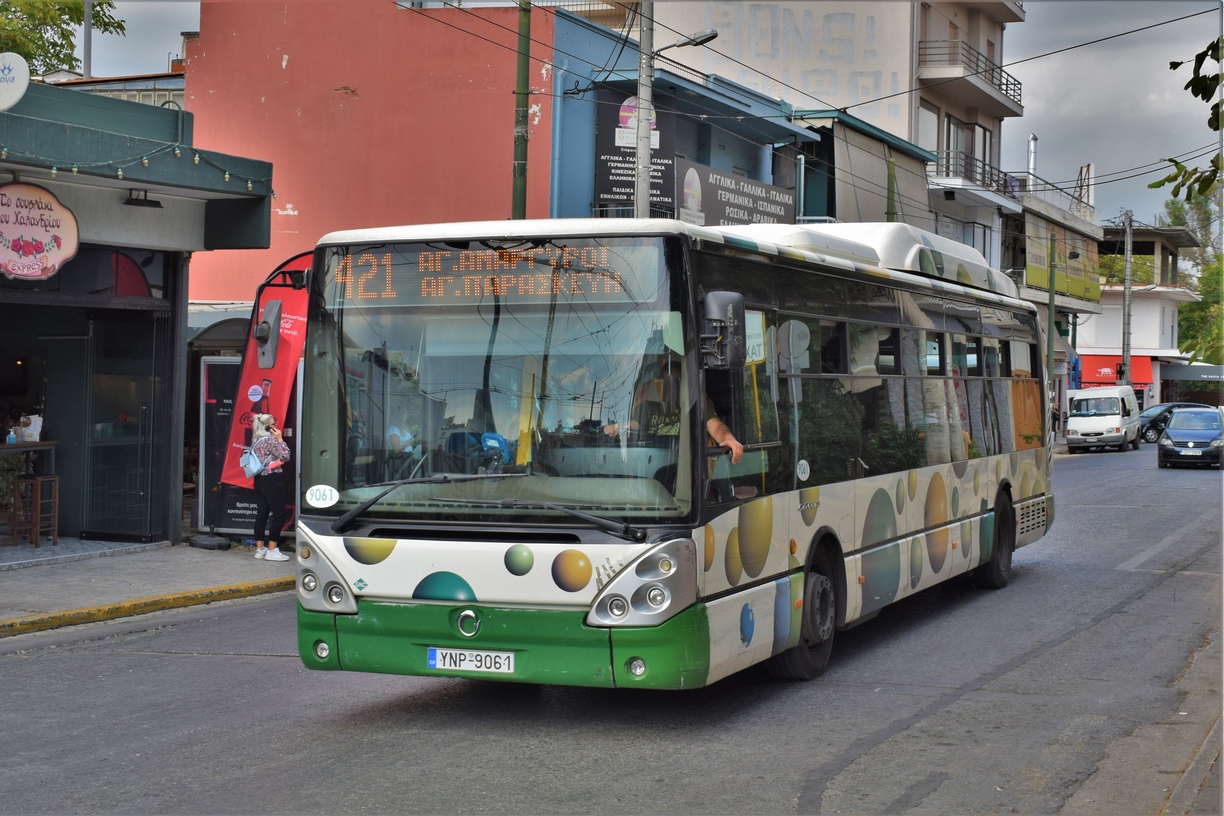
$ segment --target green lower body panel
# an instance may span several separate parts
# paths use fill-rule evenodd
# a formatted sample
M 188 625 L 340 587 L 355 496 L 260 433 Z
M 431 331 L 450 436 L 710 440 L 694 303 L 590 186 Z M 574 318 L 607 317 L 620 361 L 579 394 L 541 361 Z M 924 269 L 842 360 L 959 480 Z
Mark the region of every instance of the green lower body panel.
M 432 604 L 360 602 L 357 615 L 335 615 L 298 609 L 298 637 L 300 657 L 307 668 L 319 670 L 343 670 L 408 675 L 458 677 L 554 685 L 680 689 L 703 686 L 709 671 L 709 632 L 704 605 L 696 605 L 658 627 L 603 629 L 586 626 L 584 612 Z M 514 674 L 508 674 L 430 667 L 429 648 L 514 653 Z M 480 626 L 471 638 L 459 634 L 459 615 L 467 611 L 474 612 Z M 637 677 L 626 668 L 635 657 L 645 665 L 645 671 Z M 327 657 L 318 657 L 319 643 L 326 644 Z M 464 624 L 467 631 L 472 629 L 470 620 Z
M 710 641 L 708 620 L 704 604 L 697 604 L 656 627 L 612 629 L 612 654 L 617 686 L 623 688 L 640 688 L 680 690 L 705 686 L 710 667 Z M 639 676 L 635 676 L 627 667 L 636 658 L 640 659 L 646 670 Z
M 407 675 L 461 677 L 529 683 L 605 687 L 613 687 L 608 630 L 585 626 L 583 611 L 512 609 L 487 606 L 373 602 L 360 601 L 357 615 L 330 615 L 299 610 L 299 641 L 305 666 L 325 670 L 333 657 L 342 670 Z M 429 648 L 514 653 L 514 674 L 430 667 Z M 312 633 L 324 630 L 312 621 L 317 617 L 335 619 L 329 660 L 321 661 L 315 654 L 313 642 L 306 644 L 301 633 L 306 628 Z M 465 612 L 474 613 L 479 624 L 471 638 L 460 635 L 458 617 Z M 470 633 L 474 624 L 468 621 L 464 626 Z

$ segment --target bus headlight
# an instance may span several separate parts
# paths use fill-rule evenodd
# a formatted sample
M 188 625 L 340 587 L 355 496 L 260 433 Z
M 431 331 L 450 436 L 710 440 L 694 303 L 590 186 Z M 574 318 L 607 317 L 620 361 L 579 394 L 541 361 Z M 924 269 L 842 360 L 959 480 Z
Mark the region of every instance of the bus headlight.
M 605 585 L 597 596 L 585 621 L 590 626 L 632 626 L 657 625 L 686 609 L 697 600 L 696 546 L 692 539 L 676 539 L 655 545 L 625 567 Z
M 356 595 L 351 591 L 346 590 L 347 582 L 341 574 L 330 561 L 318 544 L 310 539 L 310 531 L 304 526 L 299 528 L 298 562 L 296 592 L 298 602 L 305 610 L 335 614 L 356 614 L 358 610 Z

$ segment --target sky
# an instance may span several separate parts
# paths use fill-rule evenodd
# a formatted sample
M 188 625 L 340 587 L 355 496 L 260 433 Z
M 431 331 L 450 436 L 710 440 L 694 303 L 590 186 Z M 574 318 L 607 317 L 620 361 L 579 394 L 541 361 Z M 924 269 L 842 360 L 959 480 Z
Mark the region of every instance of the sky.
M 1221 135 L 1207 128 L 1209 106 L 1182 88 L 1191 75 L 1193 58 L 1214 38 L 1223 34 L 1221 0 L 1024 0 L 1025 22 L 1008 25 L 1002 42 L 1002 66 L 1022 83 L 1024 117 L 1005 120 L 1000 141 L 1000 170 L 1027 173 L 1029 134 L 1036 134 L 1035 171 L 1038 177 L 1070 191 L 1082 165 L 1091 164 L 1097 183 L 1094 200 L 1097 224 L 1119 223 L 1123 210 L 1131 210 L 1137 223 L 1153 224 L 1162 213 L 1171 187 L 1149 190 L 1147 184 L 1165 175 L 1171 167 L 1162 160 L 1172 156 L 1202 168 L 1221 147 Z M 126 23 L 127 36 L 94 35 L 92 75 L 102 77 L 165 71 L 182 50 L 181 32 L 199 30 L 198 0 L 117 0 L 116 15 Z M 1171 72 L 1169 62 L 1184 60 L 1190 64 Z

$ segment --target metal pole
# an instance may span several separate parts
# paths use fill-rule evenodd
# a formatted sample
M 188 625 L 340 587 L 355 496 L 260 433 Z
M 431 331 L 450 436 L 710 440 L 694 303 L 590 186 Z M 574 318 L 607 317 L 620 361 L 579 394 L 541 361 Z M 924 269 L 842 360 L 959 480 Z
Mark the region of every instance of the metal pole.
M 92 78 L 92 0 L 85 0 L 83 28 L 83 78 Z
M 643 0 L 640 4 L 639 67 L 637 104 L 635 167 L 634 216 L 640 218 L 649 218 L 650 190 L 650 178 L 652 162 L 651 120 L 653 111 L 652 90 L 654 50 L 653 43 L 653 0 Z
M 1047 389 L 1051 395 L 1051 400 L 1056 399 L 1056 392 L 1054 384 L 1055 372 L 1054 356 L 1055 308 L 1056 289 L 1055 284 L 1056 262 L 1056 238 L 1052 233 L 1049 238 L 1049 272 L 1048 287 L 1049 291 L 1047 325 L 1047 347 L 1046 351 L 1047 363 Z
M 512 195 L 512 219 L 526 219 L 528 139 L 528 105 L 530 70 L 530 44 L 531 0 L 518 0 L 518 44 L 516 90 Z
M 1132 258 L 1132 211 L 1128 210 L 1124 212 L 1125 234 L 1124 281 L 1122 327 L 1122 359 L 1116 380 L 1124 385 L 1131 385 L 1130 348 L 1131 320 Z

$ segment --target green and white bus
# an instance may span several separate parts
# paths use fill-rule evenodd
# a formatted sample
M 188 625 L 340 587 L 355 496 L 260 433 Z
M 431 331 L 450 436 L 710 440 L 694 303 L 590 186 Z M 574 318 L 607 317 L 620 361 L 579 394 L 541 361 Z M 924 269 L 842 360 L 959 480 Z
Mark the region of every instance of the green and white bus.
M 1048 399 L 1039 353 L 1041 334 L 1035 310 L 970 247 L 900 224 L 764 225 L 706 228 L 671 220 L 577 219 L 445 224 L 336 232 L 319 242 L 312 266 L 303 380 L 297 587 L 299 652 L 307 668 L 588 686 L 678 689 L 704 686 L 759 662 L 781 677 L 810 680 L 824 672 L 836 633 L 870 618 L 892 602 L 961 575 L 995 589 L 1008 583 L 1014 549 L 1041 538 L 1053 521 Z M 726 422 L 744 448 L 738 462 L 707 435 L 711 412 Z

